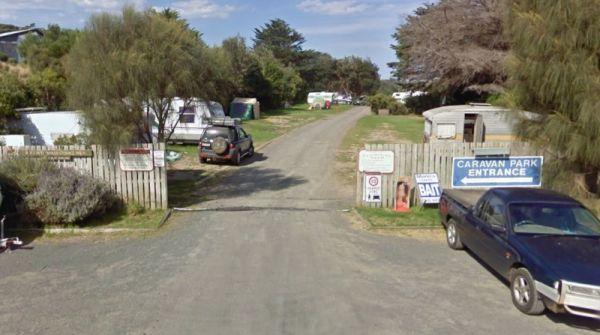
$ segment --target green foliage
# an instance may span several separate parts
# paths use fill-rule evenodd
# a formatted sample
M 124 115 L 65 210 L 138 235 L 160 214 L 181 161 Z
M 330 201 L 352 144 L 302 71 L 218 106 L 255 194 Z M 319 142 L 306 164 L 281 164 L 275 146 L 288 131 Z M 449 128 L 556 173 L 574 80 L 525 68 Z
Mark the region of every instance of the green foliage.
M 8 55 L 3 52 L 0 51 L 0 62 L 7 62 L 9 58 Z
M 66 94 L 65 92 L 67 84 L 66 73 L 64 66 L 65 58 L 69 52 L 77 37 L 78 32 L 70 29 L 63 29 L 56 25 L 49 25 L 42 37 L 35 34 L 29 34 L 19 46 L 19 50 L 30 70 L 31 74 L 27 82 L 33 95 L 29 105 L 33 105 L 44 106 L 50 110 L 55 110 L 65 107 Z
M 65 100 L 65 95 L 66 81 L 65 77 L 56 72 L 52 67 L 48 67 L 40 71 L 34 72 L 28 77 L 27 84 L 32 93 L 35 98 L 33 102 L 37 105 L 41 105 L 46 107 L 50 110 L 59 110 Z
M 392 79 L 388 79 L 384 80 L 381 80 L 380 83 L 377 93 L 379 93 L 387 95 L 391 95 L 395 92 L 399 91 L 400 88 L 396 81 Z
M 42 173 L 35 191 L 25 198 L 26 209 L 44 224 L 72 224 L 81 222 L 94 216 L 101 216 L 118 203 L 115 194 L 104 184 L 91 177 L 83 175 L 73 169 L 63 168 L 46 171 Z
M 368 98 L 368 104 L 370 105 L 372 113 L 377 114 L 380 109 L 388 109 L 396 102 L 394 98 L 388 95 L 386 95 L 378 93 Z
M 10 159 L 0 162 L 0 175 L 3 176 L 4 180 L 18 190 L 22 194 L 31 193 L 37 186 L 42 172 L 54 170 L 56 169 L 55 165 L 49 161 L 41 159 L 34 159 L 21 156 L 15 156 Z
M 285 65 L 290 65 L 295 62 L 297 55 L 302 49 L 305 39 L 301 34 L 292 28 L 283 19 L 275 19 L 261 27 L 255 29 L 254 48 L 257 49 L 267 49 L 271 51 L 276 59 L 280 60 Z
M 8 24 L 4 24 L 0 23 L 0 33 L 8 32 L 10 31 L 19 30 L 20 28 L 20 27 L 13 25 Z
M 166 128 L 172 102 L 175 97 L 188 98 L 197 97 L 207 99 L 214 89 L 210 59 L 198 32 L 191 30 L 183 20 L 168 18 L 153 10 L 139 12 L 130 7 L 125 7 L 120 16 L 105 13 L 92 16 L 71 50 L 68 60 L 70 79 L 68 95 L 72 106 L 83 111 L 86 127 L 90 132 L 91 143 L 100 143 L 112 148 L 132 141 L 140 135 L 145 135 L 149 141 L 150 126 L 143 121 L 151 117 L 144 117 L 145 105 L 154 110 L 159 141 L 166 140 L 170 130 Z
M 335 60 L 331 55 L 313 50 L 307 50 L 299 53 L 296 64 L 296 68 L 303 82 L 297 94 L 297 100 L 301 101 L 305 101 L 308 92 L 328 91 L 337 90 L 335 86 L 335 67 L 336 65 Z
M 257 54 L 262 76 L 268 83 L 268 91 L 256 92 L 262 104 L 268 108 L 273 108 L 282 107 L 285 102 L 292 102 L 302 82 L 302 80 L 296 70 L 292 67 L 286 66 L 282 63 L 268 50 L 260 50 Z
M 86 135 L 84 134 L 80 134 L 76 135 L 62 135 L 55 139 L 53 143 L 56 146 L 61 146 L 82 145 L 86 145 L 88 144 L 88 140 Z
M 0 69 L 0 133 L 4 133 L 8 130 L 7 118 L 11 117 L 15 115 L 14 108 L 25 107 L 25 106 L 29 100 L 29 93 L 26 87 L 16 74 L 12 73 L 11 71 L 7 71 Z
M 56 25 L 49 25 L 44 31 L 44 35 L 41 37 L 35 34 L 29 34 L 19 45 L 19 52 L 24 57 L 26 62 L 33 71 L 41 71 L 47 68 L 51 68 L 60 75 L 64 75 L 64 68 L 62 63 L 64 58 L 69 52 L 77 37 L 77 31 L 69 29 L 63 29 Z
M 395 101 L 389 105 L 388 108 L 391 115 L 405 115 L 409 114 L 409 110 L 408 109 L 404 104 L 397 101 Z
M 338 60 L 336 63 L 336 67 L 337 87 L 344 92 L 348 92 L 355 96 L 369 95 L 375 93 L 379 87 L 380 79 L 377 65 L 373 63 L 370 59 L 364 59 L 355 56 L 351 56 Z
M 519 136 L 546 149 L 556 158 L 556 162 L 545 161 L 545 163 L 554 164 L 556 168 L 586 175 L 584 185 L 587 190 L 593 192 L 597 190 L 597 178 L 600 166 L 600 118 L 598 113 L 600 106 L 600 19 L 600 7 L 596 0 L 571 1 L 567 0 L 546 1 L 530 0 L 519 0 L 514 2 L 507 18 L 507 31 L 512 47 L 508 65 L 511 87 L 507 97 L 514 108 L 535 112 L 538 116 L 528 119 L 518 112 L 514 115 L 520 119 L 517 129 Z

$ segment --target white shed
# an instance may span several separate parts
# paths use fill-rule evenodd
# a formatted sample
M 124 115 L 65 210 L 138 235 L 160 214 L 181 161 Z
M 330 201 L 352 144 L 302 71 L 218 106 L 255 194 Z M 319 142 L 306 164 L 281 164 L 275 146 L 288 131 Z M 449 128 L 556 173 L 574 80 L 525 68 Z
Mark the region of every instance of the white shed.
M 173 102 L 168 116 L 167 123 L 165 128 L 167 132 L 174 128 L 173 135 L 172 133 L 170 140 L 176 142 L 187 142 L 196 143 L 199 141 L 204 130 L 208 125 L 207 120 L 214 117 L 219 118 L 225 117 L 225 113 L 221 104 L 213 101 L 207 102 L 203 99 L 195 98 L 187 102 L 183 99 L 176 98 Z M 158 129 L 155 122 L 153 129 L 153 136 L 158 136 Z
M 30 136 L 31 145 L 37 145 L 52 146 L 55 140 L 62 136 L 67 136 L 78 135 L 84 132 L 82 118 L 81 114 L 76 111 L 50 111 L 31 109 L 18 110 L 20 113 L 20 119 L 18 122 L 24 133 Z
M 480 104 L 475 103 L 468 105 L 445 106 L 429 110 L 422 114 L 425 119 L 424 134 L 424 142 L 431 142 L 448 141 L 455 142 L 479 142 L 502 141 L 514 141 L 516 136 L 513 130 L 516 120 L 508 109 L 487 104 Z M 534 114 L 527 112 L 523 112 L 528 118 Z

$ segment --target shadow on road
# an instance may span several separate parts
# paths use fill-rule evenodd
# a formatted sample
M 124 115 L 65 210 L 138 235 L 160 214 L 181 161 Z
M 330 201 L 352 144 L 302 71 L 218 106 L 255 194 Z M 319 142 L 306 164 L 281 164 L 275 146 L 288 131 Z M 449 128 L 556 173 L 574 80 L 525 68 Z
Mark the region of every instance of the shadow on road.
M 265 168 L 248 166 L 243 169 L 237 170 L 223 180 L 217 185 L 208 189 L 204 195 L 212 200 L 242 197 L 246 197 L 262 191 L 278 191 L 293 187 L 308 182 L 304 178 L 292 176 L 287 176 L 283 170 L 270 168 Z
M 554 313 L 548 310 L 547 309 L 544 315 L 550 320 L 555 323 L 562 324 L 579 329 L 598 331 L 600 330 L 600 321 L 589 318 L 586 318 L 566 313 Z M 505 278 L 490 267 L 480 258 L 468 249 L 464 249 L 469 255 L 492 275 L 509 288 L 509 282 Z M 507 294 L 510 294 L 510 290 L 507 290 Z

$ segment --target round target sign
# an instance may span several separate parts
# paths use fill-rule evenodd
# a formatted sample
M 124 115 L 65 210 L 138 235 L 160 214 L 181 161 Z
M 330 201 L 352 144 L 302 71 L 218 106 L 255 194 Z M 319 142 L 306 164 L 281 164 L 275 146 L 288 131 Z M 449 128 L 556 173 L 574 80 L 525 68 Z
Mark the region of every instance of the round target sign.
M 370 177 L 369 180 L 369 184 L 372 186 L 377 186 L 379 182 L 379 178 L 377 177 Z

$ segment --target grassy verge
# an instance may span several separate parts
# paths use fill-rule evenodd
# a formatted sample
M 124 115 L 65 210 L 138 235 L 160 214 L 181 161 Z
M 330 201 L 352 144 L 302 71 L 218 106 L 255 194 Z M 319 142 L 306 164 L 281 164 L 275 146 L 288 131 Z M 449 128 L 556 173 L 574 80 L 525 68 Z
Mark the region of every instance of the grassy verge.
M 142 211 L 123 211 L 110 213 L 101 218 L 88 221 L 84 224 L 76 227 L 77 228 L 92 228 L 90 229 L 99 228 L 112 228 L 143 229 L 158 229 L 161 220 L 165 214 L 165 210 L 144 210 Z
M 342 144 L 342 149 L 348 149 L 354 147 L 359 147 L 367 143 L 418 143 L 422 142 L 424 125 L 423 117 L 411 115 L 403 116 L 384 116 L 370 115 L 362 118 L 357 122 L 356 126 L 349 131 L 344 138 Z
M 365 143 L 420 143 L 422 138 L 424 122 L 422 117 L 413 115 L 391 116 L 385 116 L 369 115 L 358 120 L 355 126 L 347 132 L 343 139 L 336 157 L 338 171 L 342 181 L 345 186 L 349 186 L 355 184 L 355 170 L 358 151 Z
M 289 107 L 265 112 L 260 114 L 262 119 L 246 121 L 243 126 L 246 131 L 252 135 L 256 146 L 258 146 L 294 129 L 314 121 L 336 114 L 346 111 L 353 106 L 347 105 L 334 105 L 331 110 L 308 110 L 308 104 L 300 104 Z
M 372 228 L 394 228 L 398 227 L 415 228 L 440 228 L 439 212 L 437 208 L 413 207 L 409 213 L 402 213 L 393 211 L 389 209 L 373 208 L 357 208 L 356 210 L 363 219 L 369 223 Z

